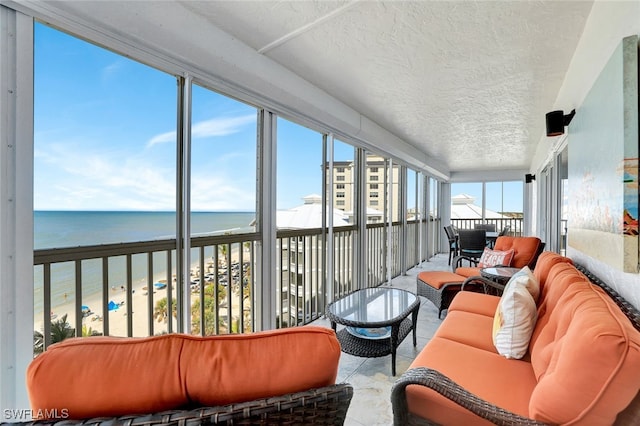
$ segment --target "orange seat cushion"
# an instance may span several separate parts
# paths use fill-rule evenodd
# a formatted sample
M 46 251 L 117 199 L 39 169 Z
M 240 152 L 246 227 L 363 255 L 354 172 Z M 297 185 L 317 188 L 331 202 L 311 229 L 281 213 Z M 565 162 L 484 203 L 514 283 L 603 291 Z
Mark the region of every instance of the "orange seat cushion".
M 474 313 L 486 316 L 493 320 L 496 309 L 501 297 L 470 291 L 461 291 L 454 297 L 449 307 L 448 312 L 459 311 Z
M 179 408 L 194 404 L 213 405 L 245 401 L 257 398 L 284 394 L 335 383 L 341 348 L 332 329 L 308 326 L 253 334 L 206 337 L 172 334 L 142 338 L 96 337 L 68 339 L 53 346 L 32 361 L 27 372 L 27 386 L 32 409 L 39 413 L 67 413 L 70 419 L 77 419 L 150 413 Z
M 418 274 L 418 279 L 424 283 L 436 289 L 441 289 L 444 285 L 454 283 L 462 283 L 466 278 L 462 276 L 452 272 L 444 271 L 425 271 Z
M 457 268 L 455 273 L 459 275 L 464 277 L 464 279 L 474 276 L 480 276 L 481 274 L 480 272 L 482 268 L 478 267 L 469 266 L 463 267 L 462 266 Z
M 439 337 L 465 344 L 473 347 L 491 352 L 496 353 L 492 338 L 492 328 L 493 318 L 480 314 L 470 312 L 458 311 L 449 311 L 445 321 L 440 325 L 433 337 Z
M 519 360 L 507 360 L 496 353 L 477 348 L 444 338 L 433 337 L 409 367 L 427 367 L 438 371 L 451 379 L 470 392 L 491 403 L 524 416 L 528 416 L 528 403 L 536 383 L 530 363 Z M 491 423 L 479 417 L 432 390 L 423 386 L 409 385 L 406 392 L 409 411 L 436 424 L 449 425 L 490 425 Z

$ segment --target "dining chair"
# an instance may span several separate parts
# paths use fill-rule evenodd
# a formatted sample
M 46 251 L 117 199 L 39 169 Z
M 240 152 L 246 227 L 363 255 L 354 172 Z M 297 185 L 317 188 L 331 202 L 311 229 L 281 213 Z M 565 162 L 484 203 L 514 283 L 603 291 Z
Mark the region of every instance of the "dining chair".
M 475 229 L 471 230 L 460 230 L 458 234 L 458 245 L 459 255 L 468 257 L 474 259 L 479 259 L 484 251 L 486 244 L 486 230 L 482 229 Z
M 449 225 L 444 227 L 445 232 L 447 236 L 449 245 L 449 266 L 453 258 L 458 255 L 458 247 L 457 234 L 454 229 L 453 226 Z

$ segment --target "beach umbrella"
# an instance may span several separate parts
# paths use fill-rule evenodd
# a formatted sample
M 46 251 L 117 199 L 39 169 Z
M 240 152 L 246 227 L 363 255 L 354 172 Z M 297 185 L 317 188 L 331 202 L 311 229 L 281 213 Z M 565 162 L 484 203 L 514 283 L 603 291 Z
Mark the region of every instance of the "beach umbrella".
M 113 301 L 110 301 L 108 305 L 108 309 L 109 311 L 116 310 L 118 309 L 119 305 Z

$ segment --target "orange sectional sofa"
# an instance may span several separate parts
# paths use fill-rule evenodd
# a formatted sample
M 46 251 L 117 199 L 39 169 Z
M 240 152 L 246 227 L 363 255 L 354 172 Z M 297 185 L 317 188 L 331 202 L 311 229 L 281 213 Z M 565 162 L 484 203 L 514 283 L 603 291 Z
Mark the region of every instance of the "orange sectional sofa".
M 534 304 L 534 324 L 522 359 L 508 358 L 498 353 L 494 339 L 498 306 L 505 301 L 496 296 L 464 291 L 456 295 L 443 322 L 433 337 L 393 387 L 392 398 L 395 425 L 432 424 L 454 425 L 527 424 L 573 424 L 577 425 L 640 424 L 640 313 L 601 281 L 580 271 L 569 259 L 550 252 L 540 254 L 533 276 L 539 285 L 539 298 Z
M 285 422 L 287 416 L 304 419 L 301 408 L 312 412 L 308 422 L 324 417 L 320 415 L 324 407 L 331 424 L 342 424 L 352 395 L 352 388 L 348 385 L 335 385 L 340 354 L 340 346 L 333 331 L 322 327 L 308 326 L 249 334 L 200 337 L 181 334 L 171 334 L 142 338 L 96 337 L 69 339 L 52 346 L 44 353 L 33 360 L 27 371 L 27 386 L 33 412 L 49 422 L 106 417 L 97 423 L 126 422 L 137 417 L 133 422 L 152 423 L 192 422 L 225 423 L 238 413 L 237 421 L 259 422 L 267 418 Z M 225 407 L 220 410 L 211 407 Z

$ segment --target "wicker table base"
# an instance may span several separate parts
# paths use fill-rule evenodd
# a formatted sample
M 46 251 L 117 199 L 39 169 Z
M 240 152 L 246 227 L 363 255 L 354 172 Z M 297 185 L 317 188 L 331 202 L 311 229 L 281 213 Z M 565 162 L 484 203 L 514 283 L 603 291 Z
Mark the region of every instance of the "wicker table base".
M 392 350 L 391 337 L 384 339 L 372 339 L 360 338 L 353 335 L 345 328 L 337 332 L 337 336 L 342 348 L 343 352 L 356 356 L 373 358 L 380 357 L 392 354 Z M 396 346 L 402 342 L 413 329 L 412 322 L 408 317 L 401 323 Z M 418 343 L 414 340 L 414 346 Z

